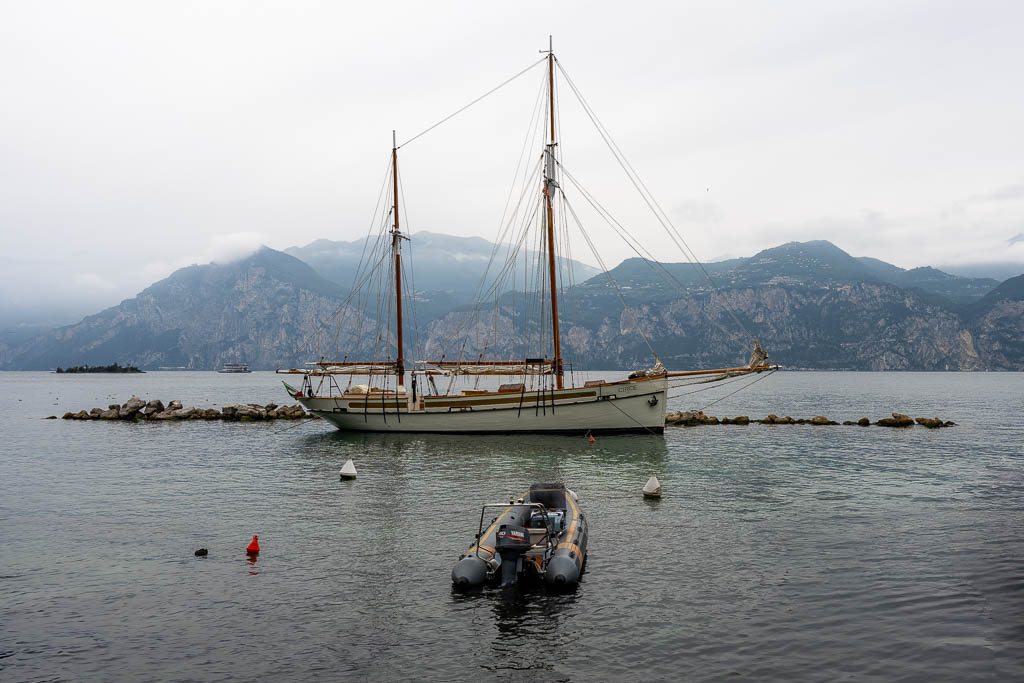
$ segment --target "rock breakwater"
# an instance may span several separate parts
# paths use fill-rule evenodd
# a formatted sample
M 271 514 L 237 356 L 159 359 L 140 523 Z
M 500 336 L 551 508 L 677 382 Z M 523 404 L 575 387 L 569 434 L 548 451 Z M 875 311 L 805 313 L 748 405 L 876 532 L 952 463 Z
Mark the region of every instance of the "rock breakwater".
M 812 418 L 795 418 L 788 416 L 782 417 L 772 414 L 758 420 L 744 415 L 733 417 L 706 416 L 702 410 L 669 412 L 666 416 L 666 426 L 691 427 L 701 425 L 747 425 L 754 423 L 769 425 L 798 425 L 831 426 L 841 425 L 848 426 L 876 426 L 900 428 L 910 427 L 916 424 L 931 429 L 955 426 L 955 422 L 943 420 L 939 418 L 912 417 L 901 413 L 892 413 L 890 417 L 882 418 L 873 423 L 868 417 L 863 417 L 856 421 L 845 421 L 841 423 L 824 416 L 816 416 Z
M 306 412 L 300 405 L 282 406 L 272 403 L 264 405 L 251 403 L 226 405 L 219 410 L 212 408 L 185 407 L 180 400 L 173 400 L 165 405 L 160 399 L 145 400 L 133 395 L 125 404 L 110 404 L 106 409 L 94 408 L 88 411 L 66 412 L 61 419 L 70 420 L 173 421 L 184 420 L 199 420 L 260 421 L 283 419 L 319 419 Z

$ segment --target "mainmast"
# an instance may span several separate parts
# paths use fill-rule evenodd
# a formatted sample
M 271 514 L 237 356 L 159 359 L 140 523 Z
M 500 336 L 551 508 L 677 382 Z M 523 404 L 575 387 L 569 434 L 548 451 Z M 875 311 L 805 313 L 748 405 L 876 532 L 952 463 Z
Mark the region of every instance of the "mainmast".
M 398 379 L 398 385 L 404 386 L 405 382 L 403 335 L 402 300 L 401 277 L 401 255 L 400 250 L 401 240 L 405 237 L 400 233 L 399 224 L 399 199 L 397 161 L 397 149 L 395 133 L 393 130 L 392 168 L 393 182 L 393 213 L 392 248 L 394 263 L 396 308 L 397 344 L 396 372 Z
M 557 144 L 555 136 L 555 114 L 553 70 L 554 66 L 553 44 L 549 35 L 548 65 L 549 69 L 549 79 L 550 141 L 545 150 L 545 164 L 544 193 L 546 201 L 548 261 L 553 341 L 554 345 L 554 369 L 556 376 L 556 385 L 558 389 L 563 389 L 563 368 L 560 347 L 560 338 L 558 308 L 558 286 L 556 275 L 553 210 L 552 205 L 554 188 L 558 187 L 556 180 L 556 169 L 555 148 Z

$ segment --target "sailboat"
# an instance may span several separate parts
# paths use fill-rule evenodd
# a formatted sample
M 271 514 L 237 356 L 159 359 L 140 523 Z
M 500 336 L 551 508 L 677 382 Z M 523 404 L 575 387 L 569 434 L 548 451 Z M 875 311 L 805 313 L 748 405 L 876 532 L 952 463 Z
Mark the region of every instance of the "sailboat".
M 384 312 L 388 327 L 377 332 L 374 360 L 319 360 L 301 368 L 277 371 L 302 377 L 299 388 L 284 382 L 289 395 L 310 411 L 345 431 L 445 433 L 662 433 L 670 388 L 689 383 L 708 383 L 777 369 L 757 342 L 749 363 L 745 366 L 670 372 L 655 355 L 652 367 L 630 373 L 626 379 L 571 381 L 575 374 L 564 357 L 559 312 L 560 279 L 556 235 L 556 197 L 565 198 L 561 180 L 567 173 L 560 164 L 555 89 L 555 65 L 564 73 L 550 45 L 545 56 L 522 72 L 546 62 L 546 96 L 538 108 L 544 140 L 536 165 L 540 181 L 532 186 L 541 193 L 535 210 L 540 248 L 536 276 L 546 297 L 540 318 L 549 326 L 550 337 L 534 328 L 523 334 L 522 355 L 500 359 L 468 358 L 461 348 L 454 359 L 442 354 L 441 360 L 408 362 L 404 335 L 407 324 L 403 319 L 403 244 L 411 237 L 401 231 L 397 140 L 393 134 L 389 180 L 390 206 L 380 226 L 380 259 L 372 256 L 366 261 L 380 268 L 389 290 L 385 306 L 378 297 L 377 312 Z M 509 380 L 495 386 L 480 388 L 480 379 L 499 376 Z M 474 388 L 453 390 L 456 379 L 472 379 Z M 369 269 L 361 270 L 356 287 L 371 280 Z M 449 379 L 448 390 L 438 390 L 436 379 Z M 362 316 L 348 324 L 355 327 L 363 325 Z M 366 383 L 353 383 L 356 376 L 369 378 Z

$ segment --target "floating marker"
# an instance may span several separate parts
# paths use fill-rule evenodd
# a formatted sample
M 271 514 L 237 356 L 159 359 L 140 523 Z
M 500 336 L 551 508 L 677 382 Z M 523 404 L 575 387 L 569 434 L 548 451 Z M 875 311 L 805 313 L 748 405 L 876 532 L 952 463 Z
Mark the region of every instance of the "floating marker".
M 250 555 L 257 555 L 260 551 L 260 547 L 258 543 L 258 535 L 254 535 L 252 540 L 246 549 L 246 553 Z
M 662 487 L 656 476 L 651 476 L 642 491 L 644 498 L 660 498 L 662 494 Z
M 344 480 L 351 479 L 355 479 L 357 475 L 353 461 L 350 457 L 340 470 L 340 478 Z

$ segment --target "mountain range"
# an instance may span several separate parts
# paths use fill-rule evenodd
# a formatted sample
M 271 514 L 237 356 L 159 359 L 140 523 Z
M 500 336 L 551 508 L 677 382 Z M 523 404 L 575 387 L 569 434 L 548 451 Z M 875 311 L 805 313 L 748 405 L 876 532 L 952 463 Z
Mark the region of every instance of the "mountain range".
M 796 368 L 868 370 L 1024 370 L 1024 274 L 1005 280 L 959 277 L 931 267 L 905 270 L 876 259 L 853 257 L 827 241 L 785 244 L 753 255 L 697 266 L 686 263 L 653 264 L 639 259 L 626 259 L 606 275 L 578 262 L 562 262 L 559 268 L 574 272 L 576 285 L 565 287 L 560 312 L 564 355 L 577 367 L 620 369 L 651 366 L 653 346 L 663 364 L 675 370 L 745 363 L 752 337 L 760 341 L 777 363 Z M 379 340 L 361 333 L 390 318 L 389 309 L 370 306 L 360 314 L 348 295 L 365 243 L 320 241 L 280 252 L 265 247 L 239 262 L 185 267 L 114 307 L 28 339 L 0 340 L 0 369 L 48 369 L 70 365 L 130 364 L 149 369 L 172 365 L 214 370 L 226 362 L 246 362 L 256 370 L 300 365 L 328 352 L 380 358 L 394 333 L 386 331 Z M 418 233 L 414 237 L 414 305 L 407 315 L 406 339 L 419 341 L 416 354 L 510 357 L 523 354 L 523 337 L 539 339 L 542 332 L 528 318 L 522 295 L 509 292 L 479 309 L 467 304 L 481 282 L 494 245 L 482 239 Z

